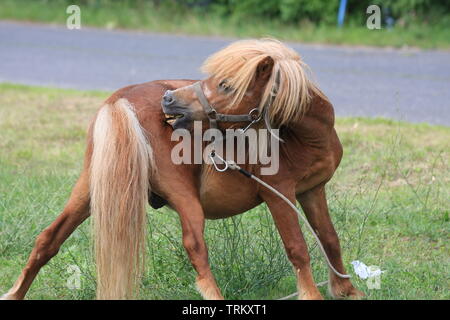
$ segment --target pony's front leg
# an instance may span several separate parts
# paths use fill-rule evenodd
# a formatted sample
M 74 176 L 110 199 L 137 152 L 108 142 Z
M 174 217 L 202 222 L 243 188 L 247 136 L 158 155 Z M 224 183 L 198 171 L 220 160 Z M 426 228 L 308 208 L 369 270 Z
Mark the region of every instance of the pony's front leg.
M 308 248 L 303 236 L 299 223 L 297 214 L 288 204 L 268 190 L 261 190 L 260 196 L 267 204 L 273 217 L 274 221 L 282 239 L 288 257 L 295 269 L 297 278 L 298 298 L 304 300 L 321 300 L 323 299 L 314 281 L 311 269 Z M 292 188 L 275 187 L 282 193 L 293 203 L 295 203 L 295 196 Z
M 0 299 L 5 299 L 9 300 L 16 299 L 23 299 L 28 290 L 39 271 L 58 251 L 61 245 L 69 236 L 89 215 L 89 190 L 87 173 L 85 172 L 80 177 L 72 192 L 71 196 L 66 206 L 63 211 L 54 222 L 39 235 L 36 240 L 35 245 L 30 255 L 27 263 L 21 274 L 11 289 L 4 295 Z
M 298 201 L 299 201 L 308 220 L 311 225 L 316 232 L 333 266 L 339 273 L 347 274 L 342 261 L 341 250 L 338 236 L 335 230 L 329 214 L 326 198 L 324 185 L 320 185 L 308 191 L 297 196 Z M 332 296 L 337 299 L 345 298 L 358 299 L 363 297 L 364 293 L 356 289 L 348 278 L 341 278 L 330 269 L 329 274 L 329 291 Z
M 183 244 L 193 266 L 198 274 L 196 281 L 197 288 L 204 299 L 211 300 L 222 300 L 224 299 L 217 285 L 214 277 L 211 271 L 208 260 L 208 253 L 206 244 L 204 238 L 204 214 L 200 202 L 191 197 L 189 201 L 184 200 L 189 198 L 185 198 L 171 204 L 179 214 L 182 228 L 183 240 Z

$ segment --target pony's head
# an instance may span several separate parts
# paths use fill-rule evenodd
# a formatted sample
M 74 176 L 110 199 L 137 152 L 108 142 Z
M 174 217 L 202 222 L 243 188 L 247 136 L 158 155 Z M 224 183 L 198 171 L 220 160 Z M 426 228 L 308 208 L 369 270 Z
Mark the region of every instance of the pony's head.
M 218 113 L 230 115 L 238 115 L 249 114 L 254 108 L 258 108 L 260 114 L 266 114 L 267 125 L 281 126 L 301 119 L 308 106 L 312 91 L 322 95 L 307 77 L 305 69 L 306 66 L 295 51 L 275 39 L 263 39 L 261 40 L 244 40 L 235 42 L 209 57 L 205 62 L 201 70 L 210 76 L 199 83 L 166 92 L 161 103 L 168 122 L 175 128 L 190 128 L 193 121 L 197 120 L 201 121 L 209 118 L 205 108 L 205 100 Z

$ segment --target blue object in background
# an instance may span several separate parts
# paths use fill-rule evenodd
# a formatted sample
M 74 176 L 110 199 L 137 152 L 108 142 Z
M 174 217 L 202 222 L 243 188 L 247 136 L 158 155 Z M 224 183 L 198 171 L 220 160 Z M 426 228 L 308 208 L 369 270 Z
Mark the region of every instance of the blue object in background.
M 338 14 L 338 26 L 341 27 L 343 25 L 345 17 L 346 6 L 347 4 L 347 0 L 341 0 L 340 2 Z
M 383 11 L 384 21 L 387 29 L 391 29 L 393 28 L 395 23 L 395 19 L 391 16 L 391 12 L 389 8 L 387 7 L 383 7 Z

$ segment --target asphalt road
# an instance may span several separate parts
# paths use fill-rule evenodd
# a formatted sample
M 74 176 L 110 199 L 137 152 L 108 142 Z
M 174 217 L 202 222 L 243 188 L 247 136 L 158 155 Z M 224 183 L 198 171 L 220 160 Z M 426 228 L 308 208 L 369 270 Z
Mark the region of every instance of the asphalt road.
M 0 82 L 8 82 L 82 89 L 114 90 L 126 85 L 159 79 L 202 78 L 199 67 L 206 57 L 235 39 L 185 36 L 121 31 L 108 31 L 95 29 L 69 30 L 63 27 L 7 22 L 0 21 Z M 379 116 L 414 122 L 425 122 L 450 126 L 450 52 L 440 51 L 402 50 L 291 44 L 301 55 L 313 72 L 319 85 L 332 101 L 338 116 Z

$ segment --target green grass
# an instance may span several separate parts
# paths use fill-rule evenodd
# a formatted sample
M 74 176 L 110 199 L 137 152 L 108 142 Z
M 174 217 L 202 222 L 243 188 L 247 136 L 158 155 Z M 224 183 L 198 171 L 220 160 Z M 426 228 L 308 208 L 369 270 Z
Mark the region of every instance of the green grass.
M 330 211 L 340 237 L 347 269 L 352 270 L 350 262 L 357 259 L 369 265 L 377 265 L 387 271 L 381 276 L 381 290 L 368 290 L 365 282 L 354 277 L 354 284 L 366 293 L 369 299 L 449 299 L 449 201 L 450 187 L 449 168 L 450 128 L 423 124 L 410 124 L 381 119 L 346 118 L 337 120 L 337 129 L 345 150 L 343 161 L 327 188 Z M 108 93 L 41 88 L 6 84 L 0 85 L 0 293 L 8 290 L 20 273 L 32 248 L 35 237 L 54 220 L 63 207 L 82 166 L 86 128 L 92 116 Z M 206 232 L 212 269 L 226 298 L 231 299 L 275 299 L 295 292 L 295 279 L 274 225 L 266 208 L 261 206 L 235 218 L 218 221 L 207 221 Z M 200 299 L 194 287 L 195 273 L 188 260 L 181 243 L 181 232 L 177 214 L 167 208 L 157 211 L 148 209 L 148 267 L 142 286 L 141 299 Z M 95 295 L 95 278 L 90 246 L 89 223 L 84 223 L 65 243 L 56 257 L 41 270 L 27 297 L 31 299 L 93 299 Z M 310 248 L 314 275 L 317 282 L 327 280 L 326 266 L 310 235 L 305 231 Z M 77 265 L 81 270 L 81 289 L 71 291 L 65 286 L 71 274 L 66 269 L 71 265 Z M 327 297 L 325 288 L 321 288 L 322 293 Z
M 92 26 L 111 29 L 119 28 L 171 33 L 242 37 L 260 37 L 269 36 L 288 41 L 319 43 L 402 47 L 403 46 L 412 46 L 426 48 L 450 48 L 450 31 L 448 18 L 440 22 L 424 23 L 412 23 L 406 27 L 397 27 L 392 29 L 370 30 L 364 25 L 350 23 L 341 29 L 327 25 L 316 26 L 304 21 L 297 24 L 287 24 L 276 20 L 244 18 L 235 16 L 230 17 L 221 15 L 214 11 L 204 12 L 183 9 L 179 6 L 175 7 L 166 6 L 155 7 L 151 2 L 138 2 L 131 5 L 127 2 L 97 1 L 89 4 L 80 4 L 82 26 Z M 65 25 L 68 16 L 66 13 L 67 1 L 27 0 L 1 0 L 0 5 L 0 19 L 10 19 L 60 24 Z

